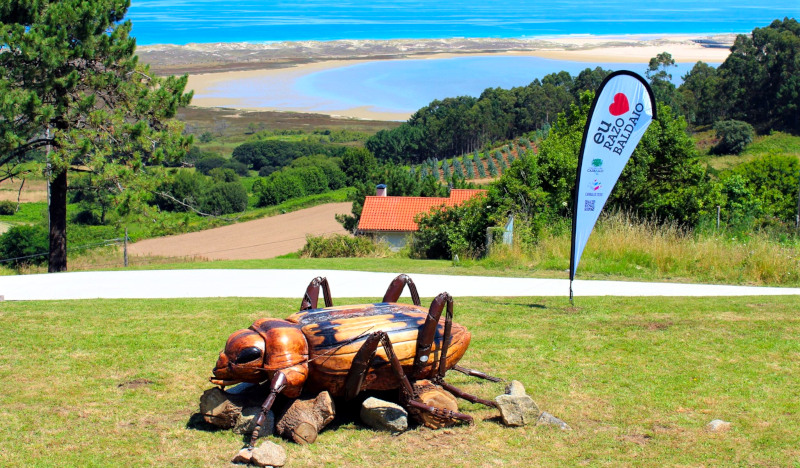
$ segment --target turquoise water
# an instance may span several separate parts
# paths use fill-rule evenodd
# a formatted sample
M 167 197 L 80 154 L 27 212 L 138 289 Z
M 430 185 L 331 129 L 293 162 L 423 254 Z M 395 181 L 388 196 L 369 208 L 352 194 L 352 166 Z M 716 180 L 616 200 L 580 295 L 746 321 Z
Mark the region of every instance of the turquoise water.
M 724 2 L 703 2 L 695 0 L 546 0 L 499 1 L 495 0 L 426 1 L 414 0 L 359 0 L 337 1 L 302 0 L 133 0 L 127 18 L 133 20 L 133 33 L 139 45 L 166 43 L 252 42 L 310 40 L 481 37 L 521 38 L 549 35 L 590 34 L 599 35 L 671 33 L 743 33 L 785 17 L 800 17 L 800 0 L 728 0 Z
M 485 89 L 491 87 L 508 88 L 527 85 L 535 79 L 564 70 L 575 76 L 584 68 L 599 66 L 609 70 L 628 69 L 643 75 L 648 64 L 588 63 L 519 56 L 470 56 L 442 59 L 414 60 L 380 60 L 320 71 L 299 77 L 290 85 L 290 89 L 277 85 L 273 78 L 252 78 L 228 81 L 211 92 L 197 97 L 223 97 L 245 99 L 249 107 L 302 108 L 306 110 L 323 112 L 365 106 L 376 112 L 411 113 L 428 104 L 433 100 L 464 95 L 477 96 Z M 694 64 L 681 63 L 672 70 L 673 80 L 677 85 Z

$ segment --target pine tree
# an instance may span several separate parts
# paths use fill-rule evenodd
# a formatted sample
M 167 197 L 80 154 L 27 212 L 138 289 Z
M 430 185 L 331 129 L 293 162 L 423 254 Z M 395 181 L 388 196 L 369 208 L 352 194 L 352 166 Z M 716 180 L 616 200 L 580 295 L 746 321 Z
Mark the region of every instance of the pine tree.
M 492 158 L 488 156 L 487 161 L 488 159 L 488 167 L 489 173 L 491 177 L 497 177 L 498 175 L 498 170 Z
M 450 167 L 446 159 L 445 158 L 442 162 L 442 172 L 443 178 L 445 181 L 449 181 L 451 177 L 451 174 Z
M 468 158 L 467 157 L 465 161 L 466 171 L 466 178 L 471 180 L 475 178 L 475 175 L 474 164 L 472 160 Z
M 474 163 L 477 169 L 477 170 L 479 177 L 484 178 L 487 176 L 485 167 L 477 152 L 474 155 Z
M 182 123 L 171 120 L 179 108 L 190 103 L 191 93 L 183 94 L 188 76 L 159 78 L 138 63 L 130 21 L 122 22 L 130 0 L 51 0 L 17 1 L 0 3 L 0 101 L 0 164 L 7 172 L 5 178 L 14 176 L 25 154 L 49 145 L 52 150 L 48 156 L 51 172 L 49 272 L 65 271 L 67 267 L 67 171 L 78 166 L 93 173 L 95 180 L 112 181 L 117 195 L 135 185 L 144 166 L 158 164 L 165 160 L 177 161 L 185 152 L 191 139 L 181 136 Z M 120 207 L 129 207 L 130 196 Z
M 455 158 L 454 158 L 453 162 L 453 166 L 454 174 L 457 177 L 461 179 L 465 178 L 463 167 L 459 159 Z

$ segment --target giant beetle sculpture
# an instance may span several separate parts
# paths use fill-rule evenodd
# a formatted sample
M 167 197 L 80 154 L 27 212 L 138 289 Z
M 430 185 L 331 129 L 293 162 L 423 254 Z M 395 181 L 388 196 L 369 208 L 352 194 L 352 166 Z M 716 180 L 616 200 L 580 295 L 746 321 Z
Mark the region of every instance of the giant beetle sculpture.
M 303 390 L 314 392 L 326 390 L 334 397 L 354 398 L 360 391 L 400 389 L 402 402 L 415 414 L 427 413 L 441 420 L 474 422 L 471 416 L 429 404 L 421 400 L 414 383 L 425 378 L 460 398 L 495 408 L 496 403 L 461 391 L 444 380 L 446 372 L 450 369 L 499 383 L 500 379 L 457 365 L 469 345 L 471 334 L 465 327 L 453 322 L 453 298 L 447 293 L 438 294 L 428 309 L 422 308 L 415 284 L 407 275 L 400 275 L 392 281 L 381 303 L 333 307 L 327 278 L 318 277 L 311 281 L 301 303 L 300 311 L 282 320 L 269 318 L 259 319 L 247 329 L 235 331 L 228 339 L 224 351 L 220 353 L 210 381 L 222 387 L 242 382 L 256 383 L 269 381 L 270 393 L 264 402 L 249 444 L 252 449 L 266 417 L 278 394 L 297 399 Z M 396 303 L 407 285 L 414 305 Z M 317 308 L 320 287 L 323 293 L 325 308 Z

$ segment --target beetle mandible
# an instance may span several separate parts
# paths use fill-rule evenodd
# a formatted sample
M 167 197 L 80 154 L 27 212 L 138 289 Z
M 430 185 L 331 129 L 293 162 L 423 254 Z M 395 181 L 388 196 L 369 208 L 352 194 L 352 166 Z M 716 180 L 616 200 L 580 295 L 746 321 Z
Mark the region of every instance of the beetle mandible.
M 253 447 L 268 412 L 278 394 L 296 399 L 304 389 L 311 392 L 327 391 L 334 397 L 354 398 L 361 390 L 381 390 L 400 389 L 403 401 L 412 411 L 429 413 L 439 418 L 472 423 L 472 416 L 426 404 L 419 397 L 412 383 L 426 378 L 458 397 L 496 408 L 496 403 L 464 392 L 444 381 L 445 373 L 451 369 L 473 376 L 498 382 L 502 379 L 456 365 L 469 345 L 471 334 L 465 327 L 453 322 L 453 298 L 445 292 L 436 296 L 427 310 L 422 307 L 416 287 L 410 277 L 402 273 L 392 281 L 380 303 L 333 307 L 327 278 L 318 277 L 311 281 L 301 303 L 300 311 L 283 320 L 267 318 L 257 320 L 248 329 L 238 330 L 229 337 L 213 371 L 211 382 L 222 387 L 242 382 L 256 383 L 269 381 L 270 392 L 262 406 L 249 446 Z M 396 303 L 407 285 L 414 305 Z M 320 287 L 324 296 L 325 308 L 317 308 Z

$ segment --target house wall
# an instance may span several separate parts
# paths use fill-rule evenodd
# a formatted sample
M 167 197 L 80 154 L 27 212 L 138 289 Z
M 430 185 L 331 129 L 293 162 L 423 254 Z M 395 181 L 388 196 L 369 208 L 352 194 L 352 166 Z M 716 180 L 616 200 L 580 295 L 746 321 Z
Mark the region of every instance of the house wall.
M 410 240 L 412 233 L 410 232 L 382 231 L 375 231 L 371 232 L 365 232 L 364 235 L 370 236 L 375 242 L 383 241 L 389 244 L 391 250 L 396 252 L 402 249 Z

